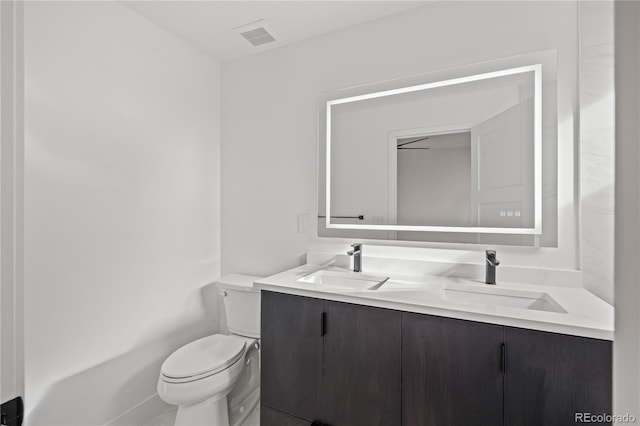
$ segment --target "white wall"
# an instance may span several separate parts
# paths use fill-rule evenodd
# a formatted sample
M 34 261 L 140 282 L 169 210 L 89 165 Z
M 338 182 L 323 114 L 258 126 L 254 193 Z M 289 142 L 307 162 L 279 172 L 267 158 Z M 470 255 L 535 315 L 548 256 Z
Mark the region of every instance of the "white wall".
M 22 201 L 23 169 L 22 95 L 23 91 L 22 60 L 22 3 L 15 1 L 1 1 L 0 6 L 0 41 L 1 45 L 0 74 L 0 168 L 2 172 L 0 191 L 0 271 L 1 275 L 0 284 L 0 402 L 4 402 L 23 395 L 24 388 L 23 365 L 23 327 L 22 242 L 23 205 Z
M 222 167 L 222 272 L 250 272 L 258 275 L 274 273 L 303 262 L 305 253 L 311 245 L 321 245 L 332 240 L 315 239 L 313 233 L 297 234 L 296 215 L 302 212 L 314 217 L 317 211 L 317 120 L 318 102 L 322 96 L 335 90 L 517 55 L 553 49 L 558 51 L 558 153 L 547 152 L 546 165 L 551 169 L 557 168 L 555 157 L 562 166 L 558 178 L 558 248 L 500 248 L 502 264 L 546 267 L 577 270 L 580 265 L 579 259 L 576 180 L 577 50 L 577 4 L 572 2 L 438 2 L 422 8 L 225 64 L 222 70 L 222 156 L 224 160 Z M 480 263 L 482 258 L 479 247 L 468 253 Z M 446 251 L 422 249 L 425 257 Z
M 206 304 L 217 299 L 209 284 L 219 276 L 219 64 L 117 2 L 25 2 L 25 273 L 25 365 L 27 424 L 84 425 L 145 422 L 143 411 L 157 409 L 158 400 L 153 397 L 161 363 L 174 348 L 217 329 L 217 312 Z M 119 415 L 141 403 L 140 409 L 115 420 Z
M 582 267 L 584 274 L 584 287 L 608 302 L 613 304 L 614 254 L 614 193 L 615 153 L 614 82 L 614 1 L 580 1 L 580 109 L 581 189 L 582 209 L 581 213 L 582 229 Z
M 628 1 L 615 1 L 615 112 L 616 163 L 615 206 L 615 301 L 616 299 L 614 354 L 614 413 L 619 414 L 629 413 L 640 419 L 640 323 L 640 312 L 638 308 L 640 304 L 640 262 L 640 171 L 638 167 L 640 160 L 640 72 L 640 3 Z

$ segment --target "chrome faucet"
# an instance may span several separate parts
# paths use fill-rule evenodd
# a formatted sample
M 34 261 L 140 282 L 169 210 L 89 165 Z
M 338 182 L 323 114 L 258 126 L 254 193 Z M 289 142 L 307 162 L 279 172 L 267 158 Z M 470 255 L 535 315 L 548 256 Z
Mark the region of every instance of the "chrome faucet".
M 496 268 L 500 263 L 496 258 L 496 250 L 486 250 L 486 284 L 496 285 L 495 275 L 496 277 Z
M 353 271 L 356 272 L 361 272 L 362 270 L 362 261 L 361 263 L 362 255 L 362 244 L 360 243 L 355 243 L 350 246 L 354 249 L 347 252 L 348 256 L 353 256 Z

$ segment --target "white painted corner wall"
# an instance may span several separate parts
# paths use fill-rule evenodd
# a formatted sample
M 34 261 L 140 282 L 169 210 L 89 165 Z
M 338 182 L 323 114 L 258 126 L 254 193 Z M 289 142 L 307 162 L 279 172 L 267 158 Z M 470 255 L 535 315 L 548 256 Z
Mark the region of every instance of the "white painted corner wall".
M 2 173 L 0 181 L 0 351 L 0 402 L 5 402 L 24 394 L 23 355 L 23 258 L 22 254 L 23 210 L 23 137 L 22 114 L 23 102 L 22 43 L 23 27 L 22 23 L 23 3 L 18 1 L 9 0 L 0 2 L 0 126 L 0 169 Z
M 640 419 L 640 323 L 640 264 L 639 260 L 640 248 L 640 171 L 638 167 L 640 163 L 640 73 L 640 3 L 635 1 L 615 1 L 615 104 L 616 108 L 615 127 L 616 148 L 615 223 L 615 326 L 613 368 L 613 394 L 614 398 L 613 413 L 618 414 L 629 413 Z
M 175 348 L 218 329 L 217 294 L 210 284 L 219 277 L 220 64 L 117 2 L 25 2 L 25 284 L 25 397 L 28 425 L 83 425 L 120 424 L 134 419 L 130 409 L 153 402 L 160 364 Z
M 297 233 L 297 214 L 308 214 L 314 224 L 317 213 L 317 149 L 319 101 L 329 93 L 341 89 L 513 56 L 556 49 L 558 57 L 558 163 L 563 165 L 559 169 L 557 194 L 558 210 L 558 248 L 498 247 L 502 264 L 577 271 L 581 266 L 579 239 L 578 139 L 578 2 L 440 2 L 260 54 L 226 63 L 222 66 L 222 221 L 222 273 L 247 272 L 258 275 L 267 275 L 304 263 L 304 255 L 311 248 L 319 252 L 339 242 L 346 248 L 349 241 L 316 237 L 314 227 L 307 233 Z M 432 259 L 445 256 L 451 247 L 400 242 L 394 244 L 414 247 L 412 258 Z M 457 245 L 457 249 L 481 263 L 484 247 Z M 407 249 L 389 246 L 386 250 L 390 253 Z M 552 161 L 542 166 L 554 169 L 558 166 Z
M 585 288 L 612 305 L 614 297 L 614 218 L 615 152 L 614 23 L 614 1 L 580 1 L 580 119 L 581 213 L 581 241 L 583 284 Z

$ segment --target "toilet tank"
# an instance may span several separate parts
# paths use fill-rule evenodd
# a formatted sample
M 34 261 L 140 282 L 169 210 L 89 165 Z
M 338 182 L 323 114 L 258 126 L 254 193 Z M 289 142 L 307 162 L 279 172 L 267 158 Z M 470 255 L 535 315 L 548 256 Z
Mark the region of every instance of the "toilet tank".
M 263 277 L 246 275 L 232 274 L 224 276 L 217 281 L 216 284 L 220 291 L 224 303 L 228 328 L 231 333 L 247 337 L 260 338 L 260 291 L 254 288 L 253 282 Z

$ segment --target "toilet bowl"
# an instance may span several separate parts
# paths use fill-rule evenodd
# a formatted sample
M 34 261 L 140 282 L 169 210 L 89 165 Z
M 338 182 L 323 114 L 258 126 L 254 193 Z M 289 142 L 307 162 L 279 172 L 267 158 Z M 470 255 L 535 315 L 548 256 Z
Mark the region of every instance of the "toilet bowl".
M 199 339 L 183 346 L 170 355 L 162 365 L 157 387 L 159 397 L 166 402 L 178 406 L 175 425 L 180 426 L 193 425 L 240 426 L 259 406 L 260 348 L 259 340 L 260 322 L 260 292 L 253 289 L 253 282 L 259 277 L 238 275 L 231 275 L 221 278 L 216 284 L 224 301 L 230 335 L 216 334 Z

